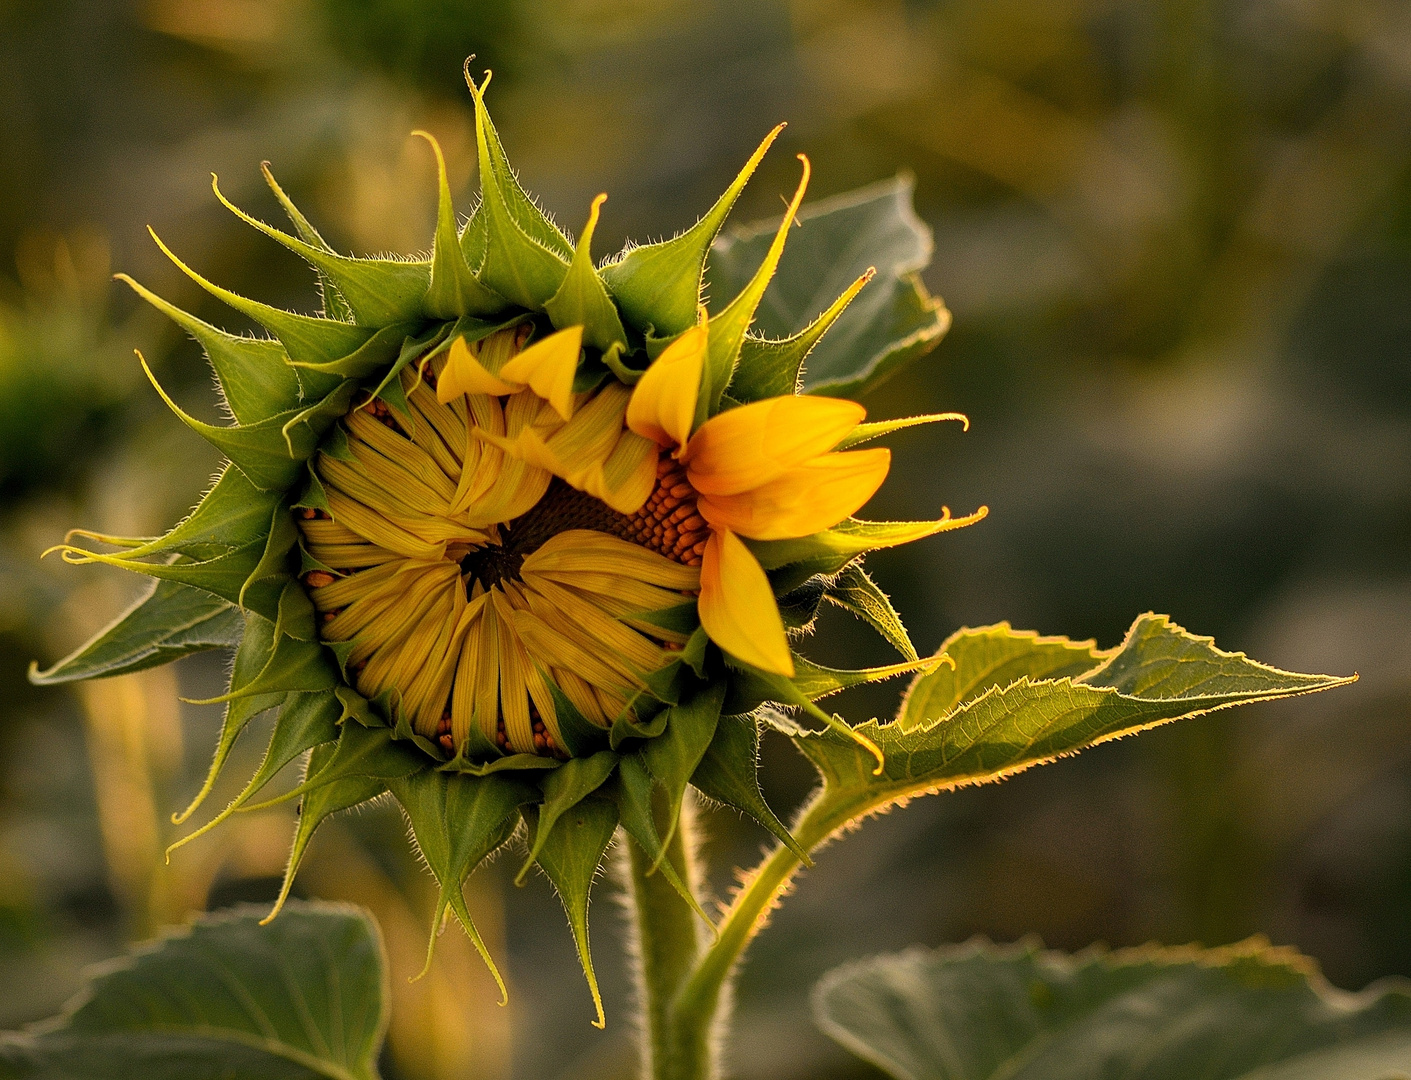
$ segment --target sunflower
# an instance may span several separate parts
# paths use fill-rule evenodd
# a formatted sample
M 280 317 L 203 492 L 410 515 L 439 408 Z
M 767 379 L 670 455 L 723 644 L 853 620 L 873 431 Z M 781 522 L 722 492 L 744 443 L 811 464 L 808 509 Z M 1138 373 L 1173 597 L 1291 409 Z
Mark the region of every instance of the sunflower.
M 264 168 L 264 175 L 294 225 L 286 233 L 217 198 L 248 223 L 305 258 L 319 275 L 325 310 L 318 317 L 279 310 L 213 285 L 156 241 L 198 285 L 268 329 L 270 338 L 231 336 L 119 275 L 203 345 L 236 423 L 209 426 L 168 405 L 230 460 L 195 510 L 162 538 L 122 538 L 76 529 L 58 549 L 69 563 L 110 563 L 158 579 L 154 592 L 83 648 L 34 680 L 44 683 L 130 670 L 217 645 L 237 644 L 222 732 L 205 785 L 177 822 L 193 815 L 213 788 L 236 739 L 257 714 L 278 710 L 264 761 L 239 795 L 179 845 L 238 812 L 297 797 L 302 807 L 280 904 L 314 830 L 333 813 L 391 793 L 441 889 L 436 922 L 452 910 L 492 967 L 460 894 L 466 875 L 518 833 L 529 849 L 520 877 L 537 864 L 560 892 L 602 1024 L 587 935 L 588 889 L 619 826 L 705 919 L 667 854 L 688 785 L 749 815 L 796 848 L 760 793 L 755 774 L 761 705 L 795 709 L 880 751 L 814 700 L 838 688 L 924 668 L 888 601 L 859 567 L 863 554 L 971 523 L 983 515 L 894 524 L 853 519 L 888 475 L 888 451 L 852 447 L 905 425 L 964 417 L 949 413 L 869 424 L 857 403 L 797 392 L 803 359 L 873 275 L 864 274 L 802 333 L 778 342 L 749 333 L 805 194 L 809 163 L 761 264 L 741 292 L 711 315 L 702 303 L 704 265 L 723 220 L 780 129 L 772 130 L 716 204 L 690 230 L 594 264 L 590 246 L 605 195 L 596 198 L 575 244 L 518 185 L 484 105 L 484 86 L 466 78 L 475 103 L 481 200 L 458 229 L 439 146 L 425 133 L 438 162 L 439 204 L 432 254 L 423 260 L 355 259 L 333 251 Z M 821 601 L 843 596 L 906 654 L 899 664 L 850 672 L 820 667 L 795 652 Z M 303 778 L 281 795 L 255 801 L 272 777 L 302 760 Z

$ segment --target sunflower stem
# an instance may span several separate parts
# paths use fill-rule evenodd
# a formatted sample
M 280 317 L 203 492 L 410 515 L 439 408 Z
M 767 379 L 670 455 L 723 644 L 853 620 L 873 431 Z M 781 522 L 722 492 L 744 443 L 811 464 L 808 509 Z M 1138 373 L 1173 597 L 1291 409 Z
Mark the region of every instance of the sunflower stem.
M 653 870 L 653 859 L 634 842 L 629 843 L 628 879 L 634 916 L 641 1034 L 641 1074 L 644 1080 L 686 1079 L 701 1080 L 715 1076 L 709 1046 L 703 1047 L 703 1056 L 680 1058 L 672 1041 L 674 999 L 699 957 L 702 928 L 696 915 L 659 870 Z M 689 890 L 695 891 L 697 876 L 694 849 L 695 816 L 688 802 L 682 811 L 678 827 L 665 849 L 665 855 Z

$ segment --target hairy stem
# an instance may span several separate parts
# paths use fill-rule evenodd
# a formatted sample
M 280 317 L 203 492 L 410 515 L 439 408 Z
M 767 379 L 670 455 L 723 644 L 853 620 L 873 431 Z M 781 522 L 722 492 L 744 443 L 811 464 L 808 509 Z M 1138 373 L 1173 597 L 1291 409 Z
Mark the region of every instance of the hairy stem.
M 714 1075 L 708 1045 L 703 1047 L 704 1057 L 683 1062 L 675 1052 L 672 1038 L 674 1002 L 700 951 L 699 920 L 660 870 L 651 874 L 652 860 L 636 843 L 629 843 L 628 877 L 636 930 L 639 998 L 641 1010 L 641 1069 L 644 1080 L 708 1077 Z M 693 846 L 695 822 L 690 804 L 686 805 L 666 856 L 688 889 L 694 890 L 696 877 Z

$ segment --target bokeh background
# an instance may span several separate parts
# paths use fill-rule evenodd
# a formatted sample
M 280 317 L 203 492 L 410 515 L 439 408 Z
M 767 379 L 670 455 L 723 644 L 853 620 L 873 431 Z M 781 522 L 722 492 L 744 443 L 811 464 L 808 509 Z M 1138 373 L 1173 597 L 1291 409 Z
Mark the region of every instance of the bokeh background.
M 490 104 L 521 177 L 571 227 L 600 189 L 611 192 L 597 247 L 670 233 L 694 221 L 775 121 L 791 124 L 742 200 L 736 220 L 776 215 L 806 150 L 818 198 L 910 169 L 937 254 L 924 279 L 956 315 L 938 351 L 867 399 L 874 416 L 959 408 L 973 423 L 894 436 L 896 467 L 869 516 L 912 517 L 991 506 L 983 524 L 872 560 L 923 649 L 961 625 L 997 622 L 1116 644 L 1133 615 L 1151 609 L 1283 667 L 1363 676 L 1352 689 L 1177 724 L 992 786 L 921 800 L 827 850 L 757 944 L 741 976 L 731 1067 L 740 1078 L 874 1077 L 811 1027 L 805 998 L 815 976 L 845 959 L 906 945 L 1036 933 L 1053 946 L 1233 940 L 1258 932 L 1308 951 L 1343 988 L 1411 969 L 1411 10 L 1400 0 L 100 0 L 0 0 L 0 1027 L 49 1015 L 77 987 L 80 969 L 196 909 L 273 895 L 288 847 L 289 813 L 252 814 L 161 862 L 171 814 L 197 787 L 219 711 L 176 702 L 217 693 L 224 660 L 216 654 L 66 692 L 27 687 L 25 665 L 59 657 L 120 610 L 141 584 L 125 574 L 37 560 L 74 523 L 128 535 L 157 533 L 183 513 L 217 464 L 212 451 L 163 409 L 132 356 L 139 347 L 186 409 L 216 417 L 209 376 L 195 346 L 108 278 L 120 268 L 212 321 L 245 329 L 167 265 L 145 234 L 148 223 L 207 276 L 271 303 L 309 309 L 315 296 L 304 266 L 218 208 L 208 178 L 270 221 L 279 215 L 257 172 L 265 158 L 334 244 L 357 253 L 418 251 L 429 243 L 435 189 L 420 126 L 440 137 L 463 212 L 474 192 L 472 116 L 459 72 L 466 53 L 495 70 Z M 598 1033 L 557 904 L 542 878 L 514 891 L 502 863 L 472 878 L 469 900 L 513 984 L 504 1010 L 465 941 L 446 933 L 430 976 L 414 985 L 432 895 L 390 810 L 330 823 L 315 842 L 298 890 L 366 903 L 380 918 L 393 957 L 395 1014 L 385 1067 L 394 1079 L 628 1077 L 633 1067 L 621 915 L 604 886 L 592 917 L 610 1024 Z M 764 837 L 726 814 L 708 820 L 718 894 Z M 887 649 L 840 613 L 825 618 L 819 660 L 884 662 Z M 766 746 L 767 791 L 782 810 L 806 793 L 809 771 L 783 742 Z M 898 687 L 854 691 L 840 704 L 852 718 L 890 713 Z

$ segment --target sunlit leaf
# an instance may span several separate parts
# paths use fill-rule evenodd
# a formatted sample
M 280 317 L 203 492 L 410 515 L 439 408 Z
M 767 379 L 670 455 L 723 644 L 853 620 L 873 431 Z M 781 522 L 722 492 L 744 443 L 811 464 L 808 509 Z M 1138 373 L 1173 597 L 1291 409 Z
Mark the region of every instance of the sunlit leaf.
M 0 1077 L 31 1080 L 188 1080 L 199 1078 L 235 1080 L 378 1080 L 377 1061 L 388 1019 L 389 998 L 384 954 L 377 928 L 363 911 L 345 905 L 292 903 L 282 918 L 270 926 L 259 926 L 258 915 L 246 906 L 199 918 L 195 924 L 142 947 L 128 958 L 100 969 L 59 1018 L 30 1032 L 0 1037 Z
M 1116 952 L 1091 951 L 1075 956 L 1043 950 L 1031 943 L 999 947 L 983 942 L 876 957 L 845 966 L 825 976 L 814 992 L 814 1014 L 826 1033 L 897 1080 L 1106 1080 L 1117 1077 L 1175 1080 L 1392 1080 L 1411 1075 L 1411 985 L 1394 982 L 1352 996 L 1328 987 L 1309 958 L 1256 939 L 1219 949 L 1146 947 Z

